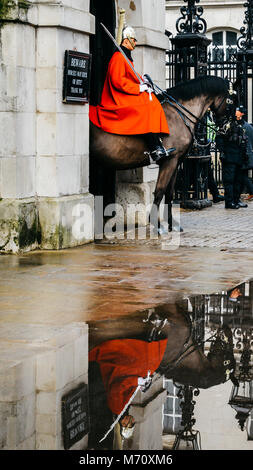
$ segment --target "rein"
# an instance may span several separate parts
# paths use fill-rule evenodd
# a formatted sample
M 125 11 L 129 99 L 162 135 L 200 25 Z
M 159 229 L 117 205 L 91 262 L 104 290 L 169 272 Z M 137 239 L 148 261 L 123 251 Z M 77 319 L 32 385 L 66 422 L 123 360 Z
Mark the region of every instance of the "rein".
M 212 125 L 202 122 L 203 117 L 201 119 L 198 117 L 183 105 L 165 91 L 155 84 L 153 82 L 150 77 L 146 75 L 153 87 L 157 89 L 162 95 L 166 100 L 162 101 L 167 103 L 176 110 L 181 118 L 188 129 L 194 141 L 194 143 L 201 147 L 207 147 L 210 145 L 210 141 L 208 144 L 200 144 L 198 143 L 192 130 L 186 119 L 195 125 L 198 123 L 200 123 L 206 128 L 212 129 L 214 131 L 218 134 L 224 135 L 226 132 L 226 130 L 221 131 Z M 228 97 L 230 93 L 228 90 L 228 95 L 225 95 L 221 101 L 218 107 L 215 111 L 217 112 L 223 104 L 225 100 L 229 99 Z M 186 111 L 191 117 L 195 119 L 195 121 L 185 114 Z M 180 107 L 183 111 L 177 108 Z
M 188 323 L 188 324 L 190 331 L 186 341 L 185 341 L 183 346 L 185 349 L 181 352 L 178 355 L 174 360 L 165 366 L 160 367 L 159 365 L 158 372 L 161 372 L 163 374 L 169 371 L 174 369 L 178 364 L 191 354 L 196 351 L 204 344 L 211 341 L 216 338 L 217 340 L 218 335 L 218 331 L 213 334 L 208 338 L 204 340 L 199 340 L 190 344 L 189 344 L 192 334 L 192 323 L 189 317 L 186 314 L 184 315 Z
M 175 368 L 179 363 L 187 357 L 194 352 L 199 349 L 199 347 L 205 343 L 210 341 L 214 338 L 217 337 L 217 333 L 211 335 L 208 339 L 204 340 L 200 340 L 197 342 L 193 343 L 189 345 L 190 338 L 188 338 L 188 340 L 184 345 L 186 348 L 183 352 L 179 353 L 178 357 L 172 362 L 170 363 L 165 367 L 161 368 L 163 373 Z

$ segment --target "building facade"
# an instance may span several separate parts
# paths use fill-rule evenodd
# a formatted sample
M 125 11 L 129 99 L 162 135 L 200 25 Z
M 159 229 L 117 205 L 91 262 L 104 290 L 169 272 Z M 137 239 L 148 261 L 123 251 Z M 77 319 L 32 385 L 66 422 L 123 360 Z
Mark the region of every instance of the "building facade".
M 83 244 L 93 240 L 94 193 L 101 194 L 96 187 L 99 172 L 95 164 L 95 191 L 90 186 L 89 137 L 89 103 L 67 103 L 63 101 L 64 58 L 66 50 L 90 54 L 92 65 L 90 87 L 90 99 L 94 100 L 102 86 L 106 67 L 113 47 L 101 34 L 100 21 L 108 26 L 112 33 L 116 34 L 120 9 L 125 9 L 126 23 L 135 27 L 138 37 L 138 45 L 134 56 L 136 69 L 141 73 L 149 73 L 159 86 L 165 86 L 165 50 L 168 44 L 165 34 L 165 1 L 150 0 L 120 1 L 108 0 L 104 2 L 93 0 L 34 1 L 22 2 L 15 0 L 15 6 L 1 19 L 0 38 L 1 84 L 0 89 L 0 138 L 1 144 L 0 167 L 0 251 L 17 253 L 21 250 L 30 250 L 39 247 L 45 249 L 59 249 Z M 130 172 L 124 171 L 116 176 L 116 186 L 113 196 L 123 204 L 128 198 L 142 202 L 151 202 L 157 170 L 145 168 Z M 112 176 L 100 170 L 103 180 Z
M 23 2 L 15 0 L 15 6 L 1 19 L 0 38 L 1 83 L 0 88 L 0 139 L 1 143 L 0 166 L 0 252 L 16 252 L 38 248 L 49 249 L 60 249 L 84 244 L 94 239 L 94 195 L 104 196 L 106 203 L 117 202 L 124 207 L 129 203 L 149 205 L 152 201 L 158 170 L 157 166 L 122 171 L 106 170 L 89 159 L 89 103 L 99 102 L 107 65 L 113 50 L 113 45 L 103 32 L 99 22 L 104 23 L 116 37 L 120 10 L 125 9 L 125 21 L 136 29 L 138 44 L 134 52 L 135 69 L 140 73 L 148 73 L 162 89 L 166 86 L 165 51 L 170 48 L 170 41 L 164 30 L 169 31 L 174 37 L 177 33 L 176 24 L 181 14 L 180 9 L 186 2 L 170 0 L 108 0 L 104 2 L 97 0 L 64 0 L 60 2 L 37 1 Z M 243 0 L 230 0 L 225 2 L 206 0 L 200 3 L 204 10 L 203 17 L 207 23 L 207 37 L 212 39 L 211 47 L 225 56 L 227 48 L 235 46 L 244 18 Z M 72 104 L 63 100 L 64 60 L 66 50 L 91 55 L 91 73 L 88 102 Z

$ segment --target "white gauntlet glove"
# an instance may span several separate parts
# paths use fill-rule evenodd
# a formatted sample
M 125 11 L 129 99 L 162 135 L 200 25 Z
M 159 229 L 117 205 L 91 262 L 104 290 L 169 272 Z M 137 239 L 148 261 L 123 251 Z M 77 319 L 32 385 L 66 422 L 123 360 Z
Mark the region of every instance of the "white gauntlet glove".
M 149 98 L 151 102 L 152 100 L 152 89 L 145 83 L 141 84 L 140 85 L 140 91 L 141 93 L 147 91 L 149 94 Z
M 140 91 L 141 93 L 145 91 L 148 91 L 148 87 L 149 88 L 147 84 L 145 83 L 141 84 L 140 85 Z

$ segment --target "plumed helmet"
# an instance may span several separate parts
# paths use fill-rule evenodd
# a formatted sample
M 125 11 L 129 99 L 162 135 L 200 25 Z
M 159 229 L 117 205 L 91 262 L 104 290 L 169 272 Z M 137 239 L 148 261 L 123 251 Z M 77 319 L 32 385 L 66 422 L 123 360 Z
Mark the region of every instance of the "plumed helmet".
M 136 39 L 137 41 L 136 37 L 136 34 L 134 29 L 130 26 L 125 26 L 122 32 L 122 40 L 130 38 Z

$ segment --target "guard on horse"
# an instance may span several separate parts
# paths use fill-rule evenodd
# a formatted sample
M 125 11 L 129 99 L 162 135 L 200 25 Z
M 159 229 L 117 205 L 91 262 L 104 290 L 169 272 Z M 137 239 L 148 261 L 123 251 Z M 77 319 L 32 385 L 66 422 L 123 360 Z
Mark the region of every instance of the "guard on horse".
M 134 70 L 131 52 L 135 49 L 137 40 L 134 28 L 127 26 L 123 29 L 121 47 L 113 55 L 109 63 L 106 77 L 103 89 L 100 106 L 90 106 L 90 119 L 96 126 L 109 133 L 121 135 L 142 135 L 146 143 L 152 160 L 158 163 L 176 149 L 174 147 L 166 150 L 162 144 L 161 137 L 170 133 L 165 114 L 163 109 L 159 101 L 156 97 L 151 83 L 147 78 L 143 78 Z

